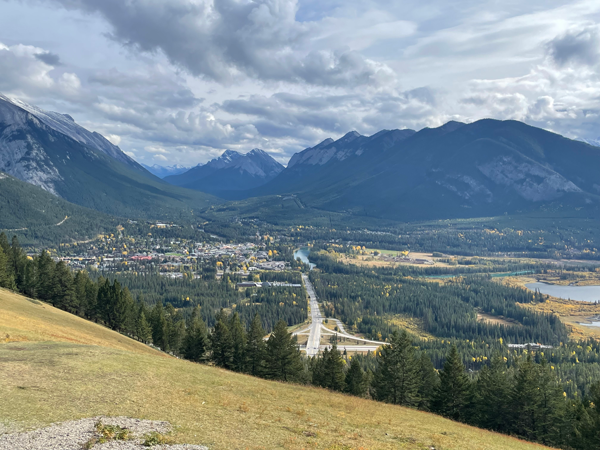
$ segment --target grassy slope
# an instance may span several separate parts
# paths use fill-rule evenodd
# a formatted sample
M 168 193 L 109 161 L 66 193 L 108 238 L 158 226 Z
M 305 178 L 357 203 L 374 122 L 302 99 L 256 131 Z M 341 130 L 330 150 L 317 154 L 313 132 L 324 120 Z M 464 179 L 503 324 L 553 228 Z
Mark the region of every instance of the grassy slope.
M 0 421 L 23 426 L 36 426 L 58 421 L 98 415 L 124 415 L 142 418 L 168 420 L 176 426 L 175 439 L 180 442 L 201 443 L 215 449 L 251 448 L 384 449 L 423 449 L 433 445 L 437 449 L 530 449 L 542 447 L 449 421 L 434 415 L 329 392 L 319 389 L 271 382 L 171 358 L 108 330 L 46 305 L 0 290 Z

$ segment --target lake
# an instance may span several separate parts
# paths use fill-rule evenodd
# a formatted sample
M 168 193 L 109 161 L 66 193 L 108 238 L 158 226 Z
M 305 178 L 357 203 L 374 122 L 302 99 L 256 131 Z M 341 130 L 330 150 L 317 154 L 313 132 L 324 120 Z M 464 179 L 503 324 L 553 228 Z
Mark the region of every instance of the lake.
M 309 252 L 310 254 L 310 249 L 307 247 L 302 247 L 300 248 L 294 252 L 294 259 L 295 259 L 299 258 L 303 263 L 308 264 L 309 264 L 311 271 L 315 266 L 316 268 L 316 265 L 310 262 L 308 258 Z
M 566 286 L 554 285 L 538 282 L 526 284 L 526 287 L 531 290 L 538 290 L 543 294 L 564 299 L 568 299 L 589 302 L 600 301 L 600 286 Z

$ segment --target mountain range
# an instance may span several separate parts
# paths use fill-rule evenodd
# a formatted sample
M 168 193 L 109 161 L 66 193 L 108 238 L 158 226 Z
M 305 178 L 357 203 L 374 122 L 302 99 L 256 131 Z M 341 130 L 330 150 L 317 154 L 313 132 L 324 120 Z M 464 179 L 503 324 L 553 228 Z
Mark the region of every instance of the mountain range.
M 184 214 L 193 214 L 193 210 L 212 204 L 217 200 L 208 195 L 172 186 L 156 177 L 99 134 L 90 132 L 77 124 L 70 116 L 44 110 L 3 96 L 0 99 L 0 171 L 41 188 L 72 203 L 114 215 L 130 217 L 161 217 Z
M 91 132 L 76 124 L 70 116 L 44 110 L 1 95 L 0 100 L 0 171 L 40 188 L 69 202 L 115 216 L 159 218 L 193 216 L 227 200 L 247 201 L 245 205 L 226 205 L 209 211 L 214 215 L 223 209 L 248 211 L 253 203 L 262 205 L 257 213 L 272 217 L 281 205 L 269 197 L 292 198 L 303 216 L 330 211 L 360 217 L 405 221 L 484 217 L 545 211 L 562 218 L 577 212 L 578 217 L 600 217 L 600 148 L 515 121 L 483 120 L 471 123 L 449 122 L 440 127 L 419 130 L 384 130 L 367 137 L 353 131 L 336 140 L 329 139 L 293 155 L 286 168 L 262 150 L 255 149 L 245 154 L 227 150 L 219 157 L 178 174 L 159 179 L 99 134 Z M 14 218 L 19 212 L 4 212 L 20 202 L 4 203 L 2 213 Z M 30 195 L 20 188 L 12 191 Z M 167 170 L 184 170 L 173 165 Z M 251 203 L 246 199 L 263 197 Z
M 162 179 L 168 176 L 173 175 L 178 175 L 188 171 L 192 167 L 187 167 L 180 165 L 162 166 L 157 164 L 150 165 L 152 166 L 148 165 L 142 163 L 141 165 L 147 170 L 154 175 Z
M 284 167 L 267 153 L 259 149 L 254 149 L 245 154 L 230 150 L 226 150 L 220 157 L 214 159 L 203 165 L 199 165 L 182 174 L 165 177 L 165 181 L 175 185 L 213 194 L 223 198 L 231 198 L 241 191 L 246 191 L 263 185 L 271 180 L 283 171 Z
M 243 192 L 245 198 L 277 194 L 295 194 L 307 207 L 403 221 L 492 216 L 530 211 L 545 207 L 572 208 L 598 214 L 600 200 L 600 148 L 515 121 L 502 121 L 486 119 L 469 124 L 450 122 L 438 128 L 426 128 L 417 132 L 410 130 L 384 130 L 372 136 L 364 136 L 352 131 L 336 141 L 328 139 L 293 156 L 286 169 L 271 181 L 257 188 Z

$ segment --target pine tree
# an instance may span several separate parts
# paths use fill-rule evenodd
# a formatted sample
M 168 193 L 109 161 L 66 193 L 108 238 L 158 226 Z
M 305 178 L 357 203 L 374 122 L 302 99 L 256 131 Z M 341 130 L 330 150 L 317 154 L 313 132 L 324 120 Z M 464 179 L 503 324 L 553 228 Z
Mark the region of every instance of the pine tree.
M 539 402 L 536 421 L 538 429 L 537 438 L 538 442 L 552 446 L 558 446 L 560 443 L 560 421 L 564 417 L 566 404 L 562 394 L 563 390 L 559 385 L 558 381 L 544 357 L 542 357 L 538 370 L 538 386 Z
M 246 347 L 247 339 L 245 330 L 241 323 L 238 312 L 234 312 L 231 317 L 229 323 L 229 329 L 231 334 L 232 348 L 232 357 L 233 359 L 232 370 L 240 372 L 244 372 L 246 367 Z
M 24 269 L 26 260 L 26 256 L 22 249 L 18 240 L 17 236 L 13 236 L 11 245 L 11 249 L 9 255 L 9 263 L 12 267 L 12 271 L 14 279 L 17 289 L 21 291 L 23 289 L 24 275 Z
M 162 303 L 158 302 L 153 309 L 151 315 L 152 339 L 154 345 L 158 347 L 164 351 L 168 351 L 167 327 L 167 323 Z
M 419 361 L 419 377 L 420 381 L 418 395 L 419 393 L 419 399 L 418 408 L 422 410 L 429 411 L 431 407 L 431 403 L 438 385 L 439 383 L 438 375 L 430 358 L 424 351 L 420 356 Z
M 12 287 L 13 282 L 10 274 L 7 255 L 4 252 L 3 248 L 0 245 L 0 287 L 8 289 Z
M 4 253 L 8 257 L 11 248 L 10 247 L 7 236 L 4 232 L 0 232 L 0 247 Z
M 453 345 L 449 353 L 445 363 L 443 369 L 440 373 L 440 383 L 435 393 L 432 404 L 432 410 L 439 414 L 458 421 L 463 421 L 467 420 L 466 411 L 469 405 L 470 387 L 470 382 L 467 376 L 459 354 L 455 345 Z
M 54 274 L 55 264 L 47 251 L 42 251 L 36 261 L 37 269 L 37 282 L 36 291 L 39 299 L 47 302 L 51 302 L 53 294 Z
M 166 337 L 169 350 L 174 354 L 178 354 L 181 349 L 183 340 L 185 336 L 185 322 L 182 316 L 175 309 L 171 303 L 168 303 L 165 309 L 165 316 L 167 324 L 166 329 L 167 330 Z
M 256 313 L 252 322 L 247 336 L 246 351 L 247 362 L 246 369 L 248 373 L 254 376 L 264 376 L 265 367 L 266 347 L 264 339 L 265 334 L 259 315 Z
M 345 363 L 337 347 L 337 345 L 334 341 L 333 347 L 327 353 L 327 357 L 323 359 L 323 387 L 336 391 L 343 391 L 345 387 L 345 376 L 344 369 Z
M 520 363 L 518 369 L 515 379 L 515 383 L 512 394 L 512 403 L 511 408 L 515 423 L 514 429 L 518 435 L 530 440 L 534 440 L 537 434 L 538 428 L 537 420 L 540 401 L 538 381 L 538 372 L 532 359 L 531 352 L 529 350 L 526 360 Z
M 87 306 L 87 302 L 86 289 L 89 278 L 86 271 L 81 270 L 76 273 L 74 280 L 74 287 L 77 307 L 77 314 L 82 317 L 86 317 Z
M 376 398 L 381 401 L 408 406 L 417 406 L 419 401 L 419 389 L 420 385 L 419 366 L 408 332 L 404 331 L 400 334 L 395 330 L 390 339 L 390 345 L 383 346 L 377 356 L 378 366 L 374 380 L 374 386 Z
M 490 365 L 484 366 L 481 370 L 475 386 L 475 423 L 481 427 L 500 432 L 509 432 L 511 421 L 511 409 L 510 400 L 511 388 L 506 365 L 501 354 L 496 354 L 492 359 Z
M 99 317 L 98 302 L 98 289 L 102 281 L 101 277 L 96 284 L 88 279 L 86 283 L 85 292 L 85 314 L 90 320 L 97 321 L 101 318 Z
M 24 275 L 22 289 L 23 294 L 27 296 L 32 298 L 36 298 L 37 296 L 36 288 L 37 284 L 37 280 L 36 265 L 32 259 L 26 259 L 24 265 Z
M 184 357 L 190 361 L 199 362 L 205 361 L 208 348 L 208 338 L 206 325 L 200 314 L 199 307 L 197 307 L 193 310 L 189 325 L 186 330 L 186 335 L 184 339 L 181 352 Z
M 286 381 L 294 381 L 299 379 L 303 371 L 303 366 L 300 353 L 290 333 L 288 332 L 286 324 L 283 320 L 279 320 L 276 325 L 267 342 L 266 377 L 272 379 Z
M 143 309 L 140 309 L 138 317 L 136 323 L 136 335 L 138 339 L 142 342 L 146 344 L 151 341 L 152 335 L 152 329 L 148 321 L 147 321 L 145 313 Z
M 352 358 L 350 365 L 345 377 L 345 392 L 355 396 L 364 397 L 366 393 L 365 376 L 362 368 L 357 358 Z
M 213 361 L 216 366 L 228 369 L 232 369 L 233 365 L 233 352 L 231 334 L 227 323 L 223 321 L 222 316 L 216 323 L 210 336 L 212 352 L 211 360 Z
M 70 270 L 63 261 L 59 261 L 54 270 L 54 276 L 52 284 L 52 297 L 51 301 L 53 305 L 59 308 L 72 313 L 77 311 L 75 290 L 73 283 L 73 278 Z

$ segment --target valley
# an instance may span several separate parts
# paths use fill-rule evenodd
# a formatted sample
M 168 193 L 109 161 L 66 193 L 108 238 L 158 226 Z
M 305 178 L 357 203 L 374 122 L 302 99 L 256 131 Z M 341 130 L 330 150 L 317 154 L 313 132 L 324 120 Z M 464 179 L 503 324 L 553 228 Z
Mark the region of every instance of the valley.
M 65 116 L 1 97 L 0 163 L 0 296 L 0 358 L 5 369 L 0 401 L 20 404 L 18 411 L 0 409 L 0 422 L 20 429 L 103 414 L 167 420 L 174 425 L 173 441 L 217 448 L 464 448 L 465 441 L 475 448 L 527 448 L 531 445 L 503 435 L 510 435 L 549 446 L 586 450 L 594 439 L 591 424 L 600 419 L 594 404 L 600 384 L 600 304 L 561 299 L 531 283 L 551 283 L 553 289 L 597 289 L 600 260 L 599 198 L 593 187 L 600 156 L 598 148 L 514 121 L 449 122 L 440 127 L 418 130 L 384 130 L 368 137 L 353 132 L 295 153 L 286 167 L 258 148 L 244 154 L 231 150 L 193 168 L 142 166 L 97 133 L 90 133 Z M 537 422 L 522 428 L 532 409 Z M 222 427 L 242 430 L 238 434 L 221 433 Z M 554 431 L 545 430 L 550 416 Z

